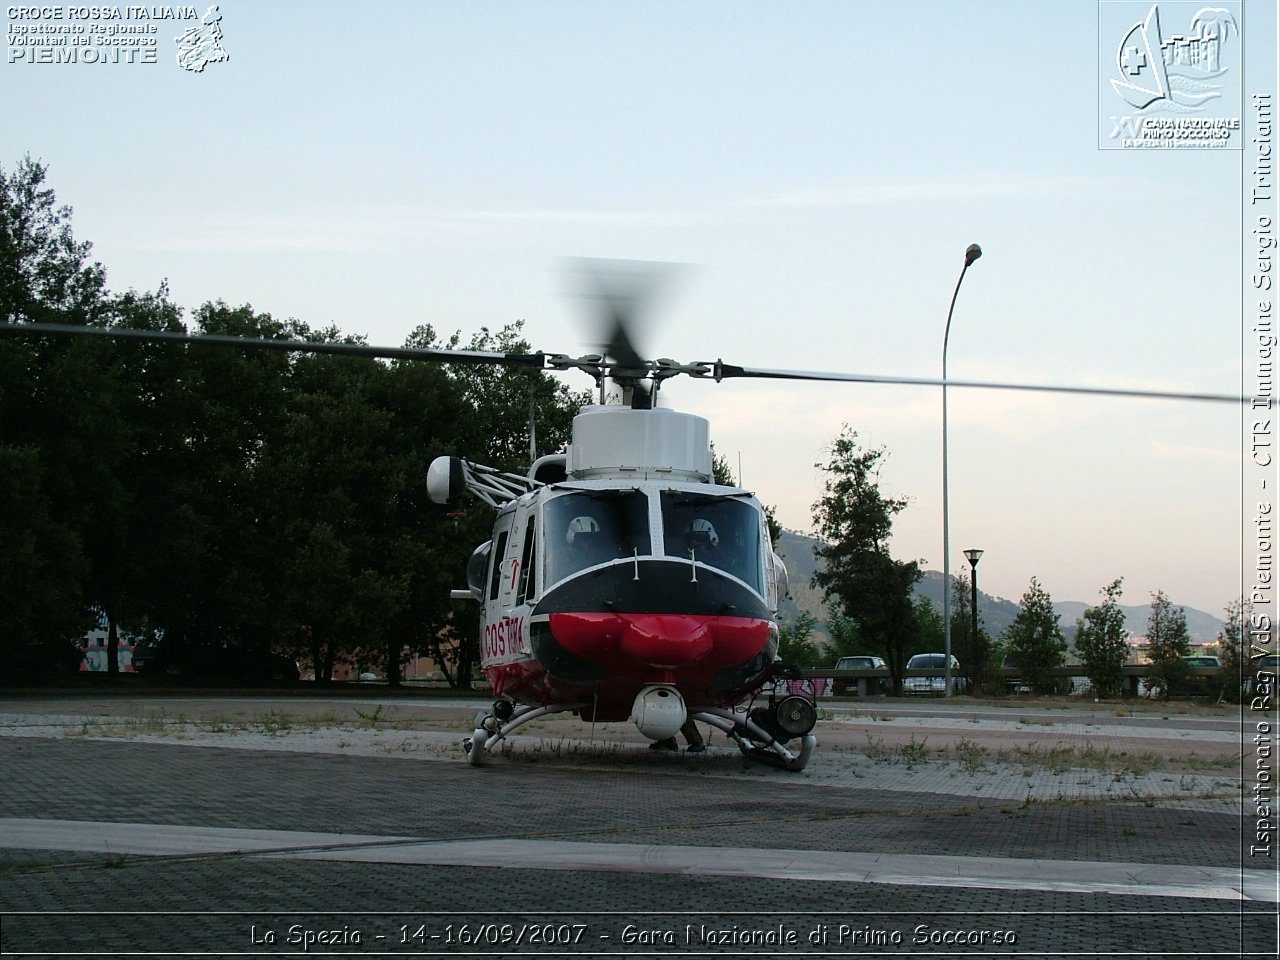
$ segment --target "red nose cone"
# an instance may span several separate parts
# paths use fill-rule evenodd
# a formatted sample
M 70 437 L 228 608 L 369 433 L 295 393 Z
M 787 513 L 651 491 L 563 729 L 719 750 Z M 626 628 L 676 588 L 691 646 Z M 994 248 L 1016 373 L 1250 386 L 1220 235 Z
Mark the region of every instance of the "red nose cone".
M 657 666 L 678 666 L 700 662 L 706 666 L 719 667 L 745 662 L 759 654 L 770 641 L 769 621 L 751 618 L 677 614 L 651 614 L 559 613 L 550 615 L 550 626 L 556 639 L 567 651 L 592 662 L 632 661 Z
M 633 615 L 627 618 L 619 646 L 624 654 L 647 663 L 675 666 L 699 660 L 712 651 L 714 644 L 709 618 L 700 616 L 663 614 L 659 615 Z

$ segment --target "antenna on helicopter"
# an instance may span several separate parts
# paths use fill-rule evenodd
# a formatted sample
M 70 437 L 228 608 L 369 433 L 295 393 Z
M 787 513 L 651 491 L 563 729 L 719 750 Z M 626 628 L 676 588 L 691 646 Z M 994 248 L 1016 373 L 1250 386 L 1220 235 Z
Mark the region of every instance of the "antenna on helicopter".
M 529 433 L 530 455 L 530 465 L 534 464 L 537 460 L 535 409 L 535 405 L 531 389 L 529 403 Z

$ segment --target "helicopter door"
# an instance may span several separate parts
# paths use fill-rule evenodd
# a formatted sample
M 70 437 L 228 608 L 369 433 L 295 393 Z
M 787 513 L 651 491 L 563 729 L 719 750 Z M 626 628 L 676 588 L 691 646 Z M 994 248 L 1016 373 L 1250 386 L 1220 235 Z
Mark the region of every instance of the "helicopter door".
M 527 633 L 526 623 L 530 602 L 536 589 L 536 529 L 534 516 L 521 517 L 513 512 L 500 517 L 495 527 L 495 544 L 492 555 L 485 618 L 481 640 L 481 666 L 511 662 L 524 656 Z
M 494 620 L 500 617 L 505 583 L 508 578 L 512 559 L 508 555 L 513 517 L 509 514 L 498 518 L 493 533 L 493 546 L 490 557 L 488 580 L 485 598 L 485 620 Z

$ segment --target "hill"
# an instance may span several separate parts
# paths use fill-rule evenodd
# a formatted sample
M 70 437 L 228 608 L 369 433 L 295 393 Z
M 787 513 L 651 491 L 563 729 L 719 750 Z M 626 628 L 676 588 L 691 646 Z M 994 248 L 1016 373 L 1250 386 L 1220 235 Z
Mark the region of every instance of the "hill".
M 820 622 L 825 621 L 826 613 L 821 591 L 811 586 L 811 579 L 819 564 L 814 550 L 821 544 L 818 539 L 784 529 L 776 548 L 787 566 L 790 579 L 790 597 L 781 610 L 782 622 L 793 622 L 800 612 L 808 612 Z M 989 595 L 980 589 L 978 601 L 979 614 L 985 631 L 994 636 L 1000 636 L 1018 614 L 1019 602 Z M 1193 643 L 1207 643 L 1215 639 L 1222 624 L 1222 617 L 1189 607 L 1184 607 L 1189 634 Z M 1092 603 L 1070 600 L 1053 603 L 1068 642 L 1073 641 L 1076 621 Z M 943 573 L 927 569 L 913 591 L 916 595 L 927 597 L 940 612 L 943 604 Z M 1149 604 L 1120 606 L 1126 617 L 1126 626 L 1135 635 L 1144 635 L 1150 611 Z
M 1223 617 L 1189 607 L 1183 607 L 1189 634 L 1193 643 L 1206 643 L 1215 640 L 1223 624 Z M 1144 605 L 1121 605 L 1120 609 L 1125 615 L 1127 628 L 1136 635 L 1144 635 L 1152 608 L 1149 603 Z M 1074 629 L 1075 621 L 1082 617 L 1084 610 L 1093 605 L 1077 601 L 1065 601 L 1053 604 L 1056 611 L 1060 614 L 1065 632 L 1068 624 Z

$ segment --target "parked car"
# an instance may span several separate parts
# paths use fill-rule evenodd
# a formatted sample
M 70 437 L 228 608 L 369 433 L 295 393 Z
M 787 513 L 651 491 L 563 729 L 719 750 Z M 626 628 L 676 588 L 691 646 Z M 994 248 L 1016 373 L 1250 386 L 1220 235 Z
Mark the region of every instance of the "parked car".
M 1203 695 L 1215 692 L 1219 689 L 1217 678 L 1192 674 L 1188 674 L 1184 681 L 1185 692 L 1194 695 Z M 1189 655 L 1181 658 L 1186 666 L 1196 668 L 1222 668 L 1221 660 L 1218 656 L 1210 655 Z
M 1274 675 L 1280 673 L 1280 654 L 1267 654 L 1250 661 L 1250 670 L 1254 674 L 1265 671 Z
M 860 655 L 843 657 L 838 660 L 834 669 L 839 670 L 887 670 L 887 663 L 881 657 Z M 832 695 L 844 695 L 858 692 L 858 679 L 837 679 L 832 680 Z M 879 678 L 867 678 L 866 688 L 879 693 L 887 692 L 890 680 L 886 677 Z
M 1250 660 L 1247 667 L 1248 675 L 1246 682 L 1246 693 L 1251 696 L 1254 694 L 1259 684 L 1259 674 L 1267 674 L 1266 680 L 1273 695 L 1276 691 L 1276 679 L 1280 674 L 1280 654 L 1267 654 Z
M 904 682 L 904 692 L 916 694 L 945 694 L 945 677 L 940 675 L 935 677 L 905 677 Z M 945 653 L 924 653 L 915 655 L 908 660 L 906 670 L 945 670 L 947 661 Z M 960 666 L 958 661 L 953 655 L 950 659 L 953 692 L 960 692 L 967 688 L 967 679 L 960 675 Z
M 1031 685 L 1023 681 L 1020 676 L 1005 674 L 1003 679 L 1006 690 L 1013 693 L 1031 693 Z M 1003 657 L 1001 664 L 1002 670 L 1019 670 L 1019 666 L 1014 657 L 1007 654 Z
M 1190 655 L 1182 658 L 1188 666 L 1197 667 L 1202 667 L 1221 668 L 1221 660 L 1218 656 L 1208 655 Z

